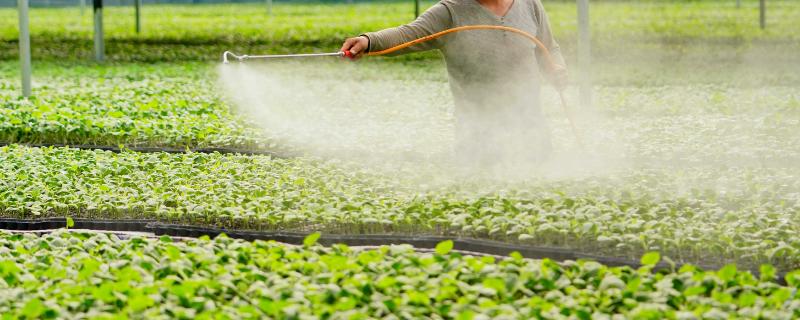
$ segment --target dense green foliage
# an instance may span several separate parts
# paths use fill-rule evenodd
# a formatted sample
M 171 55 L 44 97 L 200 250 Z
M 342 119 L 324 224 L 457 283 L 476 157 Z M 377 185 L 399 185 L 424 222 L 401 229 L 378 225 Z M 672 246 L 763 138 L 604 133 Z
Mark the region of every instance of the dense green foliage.
M 620 316 L 641 319 L 727 319 L 733 317 L 775 319 L 788 319 L 800 316 L 800 296 L 795 295 L 800 283 L 800 273 L 786 275 L 787 286 L 780 286 L 770 279 L 775 270 L 763 265 L 760 279 L 729 265 L 718 271 L 702 271 L 688 265 L 675 272 L 651 274 L 649 265 L 640 269 L 612 268 L 585 261 L 557 264 L 549 260 L 530 260 L 514 256 L 498 261 L 494 258 L 466 256 L 450 252 L 445 243 L 434 253 L 418 253 L 408 246 L 381 247 L 367 250 L 342 246 L 325 248 L 313 245 L 313 238 L 302 248 L 261 241 L 247 242 L 224 238 L 175 241 L 166 237 L 160 239 L 135 237 L 120 239 L 117 235 L 57 232 L 41 236 L 30 234 L 0 234 L 0 293 L 0 314 L 26 318 L 116 318 L 122 316 L 145 319 L 175 318 L 184 319 L 272 318 L 291 319 L 315 318 L 354 319 L 379 318 L 483 319 L 488 318 L 609 319 Z M 647 264 L 657 262 L 659 257 L 648 255 L 641 260 Z
M 19 84 L 14 74 L 17 63 L 0 63 L 0 143 L 44 143 L 143 146 L 196 147 L 239 147 L 274 150 L 290 148 L 274 136 L 267 136 L 254 129 L 258 123 L 244 120 L 229 103 L 224 102 L 216 81 L 218 76 L 213 67 L 199 63 L 166 64 L 78 65 L 67 68 L 59 64 L 46 63 L 39 67 L 35 76 L 34 97 L 28 100 L 19 98 Z M 729 144 L 739 144 L 743 141 L 726 141 L 730 132 L 754 131 L 745 149 L 773 154 L 778 158 L 793 158 L 800 136 L 793 134 L 800 111 L 800 93 L 792 86 L 745 87 L 707 84 L 700 86 L 671 85 L 665 86 L 604 86 L 596 88 L 597 111 L 615 118 L 610 121 L 596 122 L 599 127 L 591 130 L 608 132 L 623 131 L 633 154 L 649 154 L 648 160 L 664 161 L 664 148 L 695 150 L 700 153 L 708 152 L 698 139 L 710 134 L 719 135 L 720 149 L 734 150 Z M 445 72 L 439 63 L 395 63 L 388 61 L 363 61 L 355 64 L 296 65 L 277 68 L 270 66 L 262 71 L 266 74 L 291 73 L 315 80 L 303 85 L 305 90 L 333 90 L 318 84 L 326 81 L 335 83 L 338 90 L 349 90 L 371 102 L 341 110 L 317 105 L 286 105 L 291 107 L 339 113 L 345 119 L 354 112 L 409 121 L 422 117 L 434 118 L 437 126 L 450 129 L 449 116 L 443 114 L 450 102 Z M 551 90 L 544 90 L 552 121 L 563 121 L 562 110 L 556 109 Z M 707 127 L 707 131 L 693 139 L 682 139 L 699 133 L 688 130 L 697 126 Z M 407 111 L 402 119 L 394 113 L 399 102 Z M 354 79 L 347 81 L 334 79 L 342 72 L 348 72 Z M 721 122 L 732 127 L 723 131 L 712 130 Z M 571 133 L 564 131 L 556 135 L 568 138 Z M 343 95 L 329 93 L 331 100 Z M 573 92 L 568 92 L 570 100 L 575 101 Z M 412 91 L 417 95 L 412 99 L 408 97 Z M 661 81 L 652 76 L 651 81 Z
M 122 144 L 132 147 L 139 146 L 203 147 L 214 146 L 234 146 L 256 148 L 265 140 L 257 141 L 257 134 L 250 129 L 221 102 L 213 88 L 213 78 L 205 66 L 183 65 L 173 66 L 166 65 L 153 67 L 126 66 L 124 74 L 114 74 L 115 68 L 106 71 L 53 71 L 36 90 L 36 95 L 30 99 L 17 98 L 18 92 L 0 87 L 0 142 L 79 144 L 114 146 Z M 76 74 L 82 74 L 76 81 Z
M 176 222 L 271 230 L 316 230 L 339 233 L 417 233 L 461 235 L 540 245 L 570 247 L 587 252 L 632 257 L 649 250 L 660 250 L 675 260 L 713 264 L 735 261 L 746 267 L 769 262 L 785 270 L 800 267 L 800 256 L 798 179 L 781 169 L 685 169 L 677 175 L 669 170 L 650 169 L 618 174 L 614 177 L 534 179 L 519 184 L 472 178 L 421 189 L 416 179 L 430 178 L 418 172 L 402 171 L 388 176 L 334 161 L 324 162 L 301 159 L 284 160 L 258 156 L 227 156 L 216 154 L 150 154 L 83 151 L 60 148 L 30 148 L 10 146 L 0 149 L 0 206 L 4 216 L 21 217 L 66 216 L 106 218 L 144 217 Z

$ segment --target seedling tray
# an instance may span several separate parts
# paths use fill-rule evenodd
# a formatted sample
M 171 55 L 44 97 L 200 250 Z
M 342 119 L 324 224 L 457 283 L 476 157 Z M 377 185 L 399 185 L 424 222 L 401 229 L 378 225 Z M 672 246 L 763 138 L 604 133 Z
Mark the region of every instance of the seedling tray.
M 131 219 L 115 220 L 111 219 L 105 220 L 91 219 L 75 218 L 72 228 L 79 229 L 101 230 L 110 231 L 124 231 L 147 232 L 147 224 L 154 220 L 135 220 Z M 13 230 L 47 230 L 63 228 L 67 227 L 67 219 L 63 218 L 26 219 L 18 219 L 0 218 L 0 229 Z
M 341 234 L 322 234 L 317 242 L 322 245 L 344 244 L 350 246 L 374 246 L 408 244 L 421 249 L 435 249 L 436 245 L 445 240 L 452 240 L 454 244 L 453 249 L 464 252 L 498 256 L 507 256 L 513 252 L 519 252 L 524 258 L 539 259 L 547 258 L 556 261 L 562 261 L 583 259 L 590 260 L 609 266 L 628 266 L 636 269 L 642 266 L 638 261 L 623 258 L 599 256 L 577 252 L 568 248 L 541 247 L 512 244 L 489 240 L 420 235 L 420 236 L 381 234 L 347 235 Z M 75 218 L 73 228 L 106 231 L 148 232 L 158 236 L 190 237 L 194 238 L 204 236 L 215 237 L 223 233 L 232 238 L 247 240 L 272 240 L 283 243 L 298 245 L 302 245 L 304 239 L 311 233 L 292 232 L 239 230 L 222 228 L 163 223 L 152 220 L 135 219 L 113 220 L 104 220 Z M 66 218 L 20 219 L 0 218 L 0 229 L 13 230 L 52 230 L 66 227 Z M 653 270 L 670 270 L 674 267 L 661 261 Z M 693 264 L 705 270 L 719 270 L 722 266 L 716 266 Z M 785 272 L 777 274 L 776 282 L 785 286 Z M 753 275 L 758 276 L 759 270 L 750 270 Z M 674 268 L 680 268 L 681 264 L 676 264 Z
M 576 252 L 572 249 L 530 246 L 510 244 L 497 241 L 468 238 L 457 238 L 438 236 L 420 236 L 376 234 L 353 235 L 331 234 L 322 234 L 317 242 L 322 245 L 344 244 L 350 246 L 372 246 L 408 244 L 417 248 L 434 249 L 438 243 L 447 240 L 453 240 L 455 250 L 501 256 L 506 256 L 513 252 L 519 252 L 523 257 L 537 259 L 548 258 L 557 261 L 584 259 L 593 260 L 609 266 L 629 266 L 635 268 L 642 266 L 639 262 L 627 259 L 598 256 Z M 222 233 L 232 238 L 248 240 L 271 240 L 290 244 L 301 245 L 303 241 L 310 233 L 233 230 L 222 228 L 203 227 L 175 224 L 151 223 L 147 229 L 157 235 L 164 235 L 180 237 L 198 237 L 206 235 L 212 238 Z M 655 269 L 670 269 L 669 265 L 661 262 Z

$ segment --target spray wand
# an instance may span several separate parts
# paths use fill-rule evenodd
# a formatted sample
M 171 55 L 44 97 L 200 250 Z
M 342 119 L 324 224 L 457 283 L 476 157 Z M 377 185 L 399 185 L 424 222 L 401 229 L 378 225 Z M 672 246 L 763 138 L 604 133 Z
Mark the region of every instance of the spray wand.
M 355 58 L 349 51 L 345 51 L 329 53 L 321 53 L 299 54 L 268 55 L 237 55 L 229 51 L 225 51 L 223 54 L 223 63 L 227 64 L 229 63 L 228 56 L 232 57 L 240 62 L 251 59 L 270 59 L 293 58 L 298 58 L 321 57 L 342 57 Z
M 536 37 L 522 30 L 506 26 L 488 25 L 470 25 L 447 29 L 430 35 L 406 42 L 384 50 L 366 53 L 367 56 L 378 56 L 390 54 L 417 44 L 433 40 L 448 34 L 470 30 L 498 30 L 511 32 L 522 36 L 534 43 L 542 50 L 543 55 L 547 61 L 551 72 L 555 71 L 559 66 L 554 60 L 548 48 Z M 228 56 L 231 56 L 241 62 L 251 59 L 270 59 L 293 58 L 328 57 L 355 58 L 349 50 L 339 52 L 325 53 L 297 54 L 269 55 L 237 55 L 229 51 L 223 52 L 223 63 L 229 63 Z M 566 101 L 563 90 L 559 88 L 558 92 L 562 106 L 567 117 L 577 142 L 579 146 L 585 147 L 576 126 L 574 117 Z

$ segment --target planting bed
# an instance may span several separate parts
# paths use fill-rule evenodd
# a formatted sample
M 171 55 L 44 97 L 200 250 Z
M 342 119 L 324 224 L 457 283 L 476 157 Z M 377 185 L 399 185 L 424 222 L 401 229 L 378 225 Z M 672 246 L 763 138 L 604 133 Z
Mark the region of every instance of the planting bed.
M 89 150 L 108 151 L 116 153 L 125 152 L 152 153 L 166 153 L 170 154 L 183 153 L 215 153 L 224 154 L 253 155 L 268 156 L 280 158 L 286 158 L 300 156 L 289 152 L 275 152 L 260 150 L 217 147 L 203 148 L 190 148 L 180 149 L 169 147 L 127 147 L 123 145 L 116 147 L 109 146 L 87 145 L 46 144 L 32 144 L 0 143 L 0 147 L 7 146 L 21 146 L 33 148 L 65 148 L 83 150 Z
M 0 218 L 0 229 L 12 231 L 50 232 L 57 229 L 68 228 L 108 232 L 136 232 L 185 238 L 215 237 L 224 234 L 234 239 L 275 241 L 286 244 L 302 244 L 304 239 L 312 233 L 306 232 L 237 230 L 189 225 L 168 224 L 150 220 L 128 220 L 122 219 L 108 220 L 104 219 L 60 218 L 30 219 L 14 219 Z M 503 256 L 516 252 L 527 258 L 547 258 L 557 261 L 588 259 L 611 266 L 623 266 L 640 267 L 639 263 L 634 260 L 628 259 L 598 256 L 589 254 L 582 254 L 570 249 L 538 247 L 527 245 L 516 245 L 495 241 L 464 238 L 452 239 L 440 236 L 371 234 L 353 235 L 324 234 L 320 236 L 318 242 L 324 245 L 342 244 L 352 246 L 372 246 L 406 244 L 419 249 L 433 249 L 438 243 L 448 240 L 453 241 L 455 249 L 479 254 Z M 663 270 L 671 265 L 663 264 L 656 267 Z M 709 269 L 720 266 L 704 266 Z M 783 274 L 778 273 L 780 282 Z
M 797 212 L 797 181 L 780 169 L 689 170 L 680 175 L 653 169 L 607 178 L 578 178 L 493 184 L 491 180 L 466 181 L 458 186 L 443 185 L 420 190 L 411 175 L 388 177 L 342 163 L 303 159 L 274 159 L 269 157 L 194 153 L 182 154 L 88 151 L 60 148 L 34 148 L 8 146 L 0 148 L 0 202 L 6 217 L 25 218 L 71 216 L 77 218 L 140 218 L 241 229 L 300 231 L 353 234 L 372 233 L 466 236 L 542 246 L 552 246 L 630 258 L 649 250 L 660 250 L 677 261 L 718 265 L 732 260 L 751 267 L 769 261 L 785 271 L 798 267 Z M 743 189 L 729 188 L 724 194 L 703 184 L 725 178 L 726 183 Z M 692 185 L 698 188 L 675 196 L 676 186 Z
M 730 317 L 788 319 L 800 316 L 800 297 L 796 293 L 800 280 L 800 273 L 786 275 L 787 287 L 769 280 L 772 268 L 764 266 L 761 279 L 728 266 L 718 271 L 703 271 L 687 265 L 674 272 L 650 273 L 651 265 L 658 262 L 658 255 L 649 254 L 642 257 L 643 268 L 611 267 L 585 261 L 558 264 L 548 260 L 528 260 L 515 255 L 499 261 L 492 257 L 463 256 L 451 251 L 452 244 L 445 242 L 437 246 L 434 253 L 418 253 L 408 246 L 389 246 L 366 250 L 339 245 L 329 248 L 315 245 L 315 237 L 306 238 L 303 248 L 262 241 L 248 242 L 223 237 L 176 241 L 169 238 L 119 237 L 112 234 L 57 232 L 43 235 L 0 233 L 0 250 L 5 258 L 0 264 L 3 285 L 0 289 L 0 312 L 12 316 L 35 318 L 112 317 L 123 314 L 133 318 L 326 318 L 444 318 L 479 319 L 487 317 L 524 318 L 532 317 L 598 319 L 620 316 L 645 319 L 682 318 L 708 318 L 721 319 Z
M 106 147 L 117 147 L 121 145 L 132 148 L 142 147 L 201 148 L 218 147 L 256 149 L 266 150 L 270 143 L 232 113 L 220 100 L 213 89 L 213 74 L 204 66 L 186 64 L 177 66 L 164 65 L 159 67 L 110 67 L 83 72 L 56 66 L 45 67 L 49 77 L 37 79 L 47 84 L 37 88 L 35 96 L 29 99 L 19 98 L 16 87 L 0 87 L 0 143 L 58 144 L 67 145 L 88 145 Z

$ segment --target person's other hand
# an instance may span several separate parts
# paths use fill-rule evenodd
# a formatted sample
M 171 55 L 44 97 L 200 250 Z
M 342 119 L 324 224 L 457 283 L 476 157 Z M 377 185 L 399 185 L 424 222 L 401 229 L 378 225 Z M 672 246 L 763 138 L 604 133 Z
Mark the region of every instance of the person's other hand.
M 552 71 L 552 75 L 551 76 L 553 85 L 555 86 L 558 91 L 563 91 L 567 86 L 569 82 L 569 78 L 568 73 L 566 68 L 562 66 L 555 66 Z
M 369 39 L 365 36 L 359 36 L 355 37 L 346 39 L 340 50 L 342 52 L 348 51 L 353 55 L 353 59 L 357 59 L 361 57 L 367 50 L 369 46 Z

